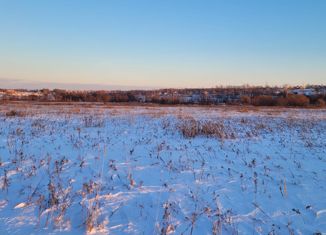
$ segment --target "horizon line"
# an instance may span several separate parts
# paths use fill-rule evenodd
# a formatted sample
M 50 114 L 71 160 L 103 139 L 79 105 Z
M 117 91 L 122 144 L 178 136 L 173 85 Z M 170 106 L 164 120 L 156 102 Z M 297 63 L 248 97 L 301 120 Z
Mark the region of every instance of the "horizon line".
M 177 86 L 146 86 L 124 85 L 111 84 L 91 83 L 73 83 L 51 82 L 25 81 L 21 79 L 16 79 L 0 78 L 0 89 L 29 90 L 54 89 L 73 90 L 96 91 L 103 90 L 116 91 L 147 90 L 152 90 L 175 89 L 209 89 L 221 87 L 223 88 L 258 87 L 283 87 L 290 86 L 288 87 L 303 86 L 326 86 L 326 84 L 305 83 L 281 84 L 251 84 L 247 83 L 243 84 L 218 84 L 204 87 L 198 86 L 183 87 Z

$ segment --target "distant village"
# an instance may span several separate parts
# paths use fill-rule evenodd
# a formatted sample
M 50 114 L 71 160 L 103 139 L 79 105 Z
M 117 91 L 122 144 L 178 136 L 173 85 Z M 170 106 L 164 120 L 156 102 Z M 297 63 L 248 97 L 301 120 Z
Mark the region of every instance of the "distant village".
M 235 87 L 221 87 L 202 89 L 170 89 L 148 90 L 114 91 L 91 91 L 52 89 L 54 90 L 45 89 L 35 90 L 13 89 L 0 89 L 0 100 L 5 101 L 28 101 L 51 102 L 129 102 L 148 103 L 171 104 L 199 104 L 208 105 L 231 104 L 239 104 L 264 105 L 271 106 L 275 105 L 290 106 L 299 106 L 316 105 L 321 106 L 325 105 L 326 99 L 326 86 L 322 86 L 312 85 L 314 86 L 272 87 L 243 86 Z

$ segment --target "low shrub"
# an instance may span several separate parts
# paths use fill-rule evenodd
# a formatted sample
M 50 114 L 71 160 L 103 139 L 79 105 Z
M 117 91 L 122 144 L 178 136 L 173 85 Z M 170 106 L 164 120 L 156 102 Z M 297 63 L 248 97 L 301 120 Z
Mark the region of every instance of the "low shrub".
M 250 104 L 251 102 L 251 98 L 248 96 L 241 96 L 240 100 L 241 98 L 241 104 Z
M 14 110 L 13 110 L 6 112 L 5 116 L 6 115 L 8 117 L 14 117 L 16 116 L 21 117 L 25 115 L 23 114 L 25 113 Z
M 261 96 L 257 96 L 253 98 L 252 103 L 253 105 L 258 106 L 275 106 L 277 103 L 276 98 L 275 100 L 272 96 L 262 95 Z
M 316 101 L 316 106 L 320 107 L 324 107 L 325 105 L 325 101 L 321 98 Z
M 259 106 L 293 106 L 304 107 L 309 105 L 311 103 L 310 102 L 309 98 L 303 95 L 289 95 L 286 97 L 276 97 L 264 95 L 260 95 L 262 96 L 257 96 L 252 99 L 252 105 Z
M 309 103 L 309 98 L 303 95 L 290 95 L 286 97 L 287 101 L 287 105 L 290 106 L 299 106 L 303 107 L 304 106 L 308 106 L 310 102 Z

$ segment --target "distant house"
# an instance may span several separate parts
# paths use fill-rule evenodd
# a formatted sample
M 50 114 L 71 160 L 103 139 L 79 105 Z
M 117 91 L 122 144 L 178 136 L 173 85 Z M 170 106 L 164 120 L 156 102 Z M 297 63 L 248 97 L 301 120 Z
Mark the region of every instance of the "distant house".
M 225 99 L 225 96 L 221 95 L 217 95 L 213 94 L 215 95 L 209 95 L 208 97 L 208 101 L 211 103 L 219 104 L 220 103 L 224 103 Z
M 192 101 L 192 96 L 190 95 L 181 95 L 179 98 L 180 102 L 183 103 L 191 103 Z
M 318 90 L 320 91 L 318 93 L 322 95 L 326 95 L 326 88 L 324 87 Z
M 201 95 L 199 94 L 192 94 L 191 98 L 193 103 L 200 103 L 201 99 Z
M 137 101 L 138 102 L 145 103 L 146 101 L 146 96 L 141 94 L 137 95 L 135 95 L 135 97 Z
M 46 97 L 46 100 L 49 101 L 55 101 L 55 96 L 53 94 L 49 93 Z
M 308 89 L 293 89 L 288 92 L 290 94 L 300 95 L 311 96 L 316 94 L 316 93 L 315 89 L 311 88 L 306 88 Z

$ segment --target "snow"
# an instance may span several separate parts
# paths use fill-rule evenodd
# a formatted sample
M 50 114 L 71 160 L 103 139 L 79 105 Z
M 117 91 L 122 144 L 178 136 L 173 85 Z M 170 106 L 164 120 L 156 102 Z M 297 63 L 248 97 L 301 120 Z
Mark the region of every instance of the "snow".
M 326 123 L 326 109 L 247 108 L 241 107 L 176 107 L 154 106 L 57 105 L 31 105 L 27 107 L 17 104 L 0 107 L 0 234 L 109 234 L 282 234 L 309 234 L 326 231 Z M 216 122 L 223 125 L 223 130 L 234 135 L 216 136 L 197 135 L 191 138 L 183 137 L 179 124 L 187 124 L 190 118 L 202 122 Z M 24 111 L 25 116 L 5 117 L 6 110 Z

